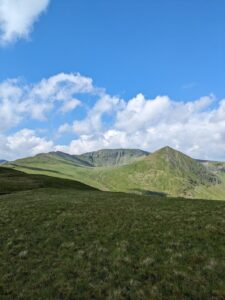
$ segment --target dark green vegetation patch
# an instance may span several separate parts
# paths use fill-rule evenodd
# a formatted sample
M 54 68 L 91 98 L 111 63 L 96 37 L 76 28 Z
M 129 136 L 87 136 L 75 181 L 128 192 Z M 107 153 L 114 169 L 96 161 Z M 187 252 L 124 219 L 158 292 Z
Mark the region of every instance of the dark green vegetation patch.
M 30 190 L 41 188 L 49 187 L 54 188 L 71 188 L 81 190 L 96 190 L 96 189 L 82 183 L 75 181 L 66 179 L 62 179 L 54 177 L 42 175 L 29 175 L 19 171 L 7 168 L 0 167 L 0 195 L 7 194 L 19 191 Z
M 44 188 L 31 191 L 24 191 L 8 195 L 0 196 L 0 225 L 1 229 L 0 244 L 0 299 L 102 299 L 225 299 L 225 230 L 225 203 L 216 201 L 185 200 L 154 197 L 148 197 L 118 193 L 107 193 L 95 191 L 81 191 L 73 189 L 50 189 Z

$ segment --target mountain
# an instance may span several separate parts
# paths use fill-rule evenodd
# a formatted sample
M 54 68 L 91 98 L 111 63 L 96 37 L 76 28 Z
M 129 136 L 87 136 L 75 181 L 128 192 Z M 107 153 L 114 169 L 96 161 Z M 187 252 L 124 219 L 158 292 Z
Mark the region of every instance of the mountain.
M 103 149 L 98 151 L 86 153 L 79 156 L 82 160 L 87 162 L 93 166 L 97 167 L 101 167 L 116 166 L 128 164 L 140 157 L 146 156 L 150 154 L 149 153 L 145 151 L 137 149 Z
M 214 161 L 206 160 L 198 160 L 201 164 L 205 166 L 207 169 L 216 173 L 219 172 L 225 172 L 225 162 Z
M 149 153 L 145 151 L 137 149 L 105 149 L 97 151 L 85 153 L 80 155 L 70 155 L 59 151 L 55 152 L 46 153 L 35 155 L 37 156 L 16 160 L 14 164 L 21 165 L 27 165 L 25 166 L 36 164 L 46 164 L 46 166 L 53 165 L 61 163 L 68 164 L 75 166 L 84 167 L 103 167 L 116 166 L 128 164 L 132 162 L 138 158 L 144 156 L 149 155 Z
M 6 165 L 26 173 L 41 174 L 75 180 L 106 191 L 118 191 L 151 194 L 157 194 L 173 196 L 182 196 L 194 198 L 217 199 L 225 199 L 225 172 L 207 167 L 201 162 L 193 159 L 184 154 L 169 147 L 165 147 L 151 154 L 141 150 L 129 149 L 101 150 L 80 155 L 71 155 L 60 152 L 54 152 L 46 154 L 40 154 L 33 157 L 18 160 Z
M 202 185 L 205 187 L 220 184 L 221 182 L 220 178 L 208 170 L 202 165 L 200 163 L 184 154 L 169 147 L 165 147 L 143 158 L 128 165 L 119 167 L 116 169 L 103 170 L 100 175 L 99 179 L 103 178 L 109 189 L 125 191 L 134 191 L 154 193 L 157 192 L 164 193 L 168 195 L 174 195 L 193 197 L 195 187 Z
M 109 190 L 105 183 L 98 180 L 99 168 L 95 167 L 95 165 L 100 165 L 105 168 L 114 167 L 114 162 L 118 167 L 118 165 L 128 163 L 140 158 L 142 154 L 147 156 L 147 152 L 141 150 L 131 149 L 121 149 L 109 150 L 100 150 L 98 151 L 80 155 L 71 155 L 61 152 L 54 152 L 46 153 L 39 154 L 35 156 L 17 160 L 13 162 L 8 163 L 7 166 L 20 170 L 27 173 L 38 174 L 44 174 L 49 176 L 53 176 L 70 179 L 76 180 L 96 187 L 102 190 Z M 100 164 L 100 159 L 102 161 Z
M 4 164 L 8 161 L 5 160 L 0 160 L 0 165 Z
M 42 166 L 44 165 L 49 166 L 53 165 L 57 165 L 61 163 L 66 164 L 77 166 L 86 167 L 91 167 L 92 165 L 87 162 L 80 159 L 79 156 L 74 156 L 61 152 L 57 151 L 59 152 L 55 152 L 45 153 L 39 154 L 33 157 L 30 157 L 16 160 L 15 163 L 18 165 L 24 165 L 29 166 L 29 165 L 33 166 L 35 164 Z

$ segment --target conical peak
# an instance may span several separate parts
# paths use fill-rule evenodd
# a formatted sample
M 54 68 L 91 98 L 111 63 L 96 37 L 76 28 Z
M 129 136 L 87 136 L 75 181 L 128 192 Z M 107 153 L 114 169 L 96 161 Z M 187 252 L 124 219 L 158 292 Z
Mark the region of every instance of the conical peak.
M 157 153 L 165 154 L 172 153 L 180 153 L 180 152 L 176 150 L 169 146 L 166 146 L 154 152 Z

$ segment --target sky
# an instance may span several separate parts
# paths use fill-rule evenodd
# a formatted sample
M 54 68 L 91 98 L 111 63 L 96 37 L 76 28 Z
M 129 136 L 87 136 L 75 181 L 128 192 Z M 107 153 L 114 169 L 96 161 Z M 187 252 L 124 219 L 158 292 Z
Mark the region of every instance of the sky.
M 0 159 L 13 160 L 22 157 L 31 156 L 41 152 L 62 151 L 72 154 L 77 154 L 104 148 L 139 148 L 151 152 L 168 145 L 195 158 L 225 160 L 225 0 L 219 0 L 140 0 L 66 0 L 0 0 Z

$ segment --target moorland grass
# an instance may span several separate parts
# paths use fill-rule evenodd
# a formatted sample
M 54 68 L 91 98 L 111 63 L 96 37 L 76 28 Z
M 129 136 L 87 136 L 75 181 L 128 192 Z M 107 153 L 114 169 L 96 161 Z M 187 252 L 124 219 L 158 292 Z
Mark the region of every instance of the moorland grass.
M 95 190 L 97 189 L 90 186 L 80 182 L 63 178 L 59 178 L 40 174 L 27 174 L 23 172 L 16 170 L 8 168 L 0 167 L 0 194 L 8 194 L 14 192 L 29 190 L 34 190 L 38 188 L 44 188 L 48 187 L 55 188 L 70 188 L 80 190 Z
M 141 196 L 118 193 L 109 193 L 87 190 L 42 188 L 29 191 L 24 191 L 0 196 L 0 225 L 1 229 L 0 242 L 0 299 L 50 299 L 161 299 L 225 299 L 225 202 L 177 199 Z

